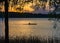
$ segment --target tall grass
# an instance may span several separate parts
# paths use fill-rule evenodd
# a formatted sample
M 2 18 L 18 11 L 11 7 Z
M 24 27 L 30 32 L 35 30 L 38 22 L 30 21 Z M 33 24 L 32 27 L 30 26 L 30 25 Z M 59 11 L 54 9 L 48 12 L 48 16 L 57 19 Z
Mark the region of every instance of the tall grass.
M 31 37 L 27 38 L 25 37 L 19 38 L 21 37 L 14 37 L 16 38 L 11 38 L 9 39 L 9 43 L 60 43 L 60 38 L 58 41 L 58 38 L 52 39 L 54 38 L 42 39 L 44 38 L 35 37 Z M 0 43 L 5 43 L 5 41 L 3 37 L 1 38 L 0 39 Z
M 9 39 L 11 40 L 8 42 L 13 43 L 60 43 L 60 40 L 58 38 L 54 38 L 53 40 L 53 38 L 49 38 L 45 39 L 40 37 L 35 37 L 37 36 L 33 37 L 32 36 L 28 38 L 24 37 L 21 38 L 17 37 L 13 39 Z
M 4 37 L 0 37 L 0 43 L 5 43 L 5 38 Z

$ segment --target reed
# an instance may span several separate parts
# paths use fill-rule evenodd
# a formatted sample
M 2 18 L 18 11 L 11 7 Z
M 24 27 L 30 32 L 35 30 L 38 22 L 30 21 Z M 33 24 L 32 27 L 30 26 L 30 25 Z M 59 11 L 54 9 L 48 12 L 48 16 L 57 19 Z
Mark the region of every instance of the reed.
M 27 38 L 25 37 L 19 38 L 21 37 L 15 37 L 14 39 L 12 38 L 9 39 L 9 43 L 60 43 L 60 39 L 57 38 L 53 39 L 51 38 L 45 39 L 37 37 L 31 37 Z M 5 41 L 3 37 L 0 38 L 0 43 L 6 43 L 3 41 Z

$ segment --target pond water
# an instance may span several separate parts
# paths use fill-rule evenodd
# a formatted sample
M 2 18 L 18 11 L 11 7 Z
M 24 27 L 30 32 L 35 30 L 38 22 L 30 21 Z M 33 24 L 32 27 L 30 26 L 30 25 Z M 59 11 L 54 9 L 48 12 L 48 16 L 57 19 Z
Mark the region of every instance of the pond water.
M 49 21 L 48 18 L 9 18 L 9 37 L 16 37 L 16 36 L 20 37 L 27 36 L 25 37 L 36 36 L 46 38 L 54 36 L 56 37 L 60 37 L 60 23 L 57 22 L 58 25 L 56 29 L 53 28 L 54 22 L 55 21 Z M 0 17 L 0 35 L 4 35 L 5 32 L 4 29 L 5 31 L 4 26 L 4 19 L 3 21 Z M 31 24 L 35 23 L 37 25 L 31 25 L 28 23 L 33 23 Z

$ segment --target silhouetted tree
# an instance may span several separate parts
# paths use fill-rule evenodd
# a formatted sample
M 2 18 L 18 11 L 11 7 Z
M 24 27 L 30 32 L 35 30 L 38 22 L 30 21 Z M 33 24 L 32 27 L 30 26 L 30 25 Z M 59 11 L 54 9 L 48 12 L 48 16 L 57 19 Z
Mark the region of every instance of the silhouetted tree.
M 47 0 L 38 0 L 40 1 L 47 2 Z
M 8 0 L 0 0 L 0 2 L 6 1 L 5 2 L 5 16 L 4 14 L 5 18 L 5 43 L 9 43 L 9 39 L 8 32 Z
M 59 16 L 58 17 L 56 12 L 57 10 L 60 7 L 60 0 L 53 0 L 54 1 L 50 0 L 51 2 L 50 2 L 51 3 L 50 6 L 53 5 L 55 9 L 49 14 L 49 17 L 50 17 L 49 20 L 53 20 L 54 21 L 54 26 L 53 27 L 55 30 L 57 26 L 57 22 L 59 22 Z M 51 17 L 54 17 L 54 18 L 51 18 Z M 52 2 L 52 3 L 51 2 Z
M 5 43 L 9 43 L 9 31 L 8 20 L 8 8 L 9 4 L 8 0 L 5 0 L 5 16 L 4 14 L 5 18 Z

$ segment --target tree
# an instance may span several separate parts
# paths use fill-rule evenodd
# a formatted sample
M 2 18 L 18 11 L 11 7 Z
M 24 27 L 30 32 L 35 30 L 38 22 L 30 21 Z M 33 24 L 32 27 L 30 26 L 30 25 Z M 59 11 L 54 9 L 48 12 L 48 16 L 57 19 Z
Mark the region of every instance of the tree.
M 50 18 L 50 20 L 53 20 L 53 30 L 54 28 L 53 33 L 53 43 L 57 43 L 55 41 L 55 37 L 57 36 L 54 36 L 58 33 L 57 30 L 59 28 L 57 28 L 59 20 L 59 18 L 56 13 L 56 10 L 59 8 L 60 0 L 52 0 L 54 1 L 50 0 L 51 1 L 50 4 L 52 1 L 52 5 L 53 5 L 55 9 L 53 10 L 54 11 L 49 14 L 51 17 L 53 16 L 54 18 Z M 55 34 L 55 32 L 56 32 L 56 33 Z
M 9 43 L 9 31 L 8 20 L 8 7 L 9 5 L 8 0 L 5 0 L 5 16 L 4 14 L 5 18 L 5 43 Z
M 8 32 L 9 34 L 8 29 L 8 0 L 0 0 L 0 2 L 6 1 L 5 2 L 5 16 L 4 14 L 5 18 L 5 43 L 9 43 L 9 39 Z
M 47 0 L 38 0 L 40 1 L 47 2 Z
M 59 16 L 57 16 L 56 12 L 57 10 L 60 6 L 60 0 L 52 0 L 54 1 L 50 0 L 51 1 L 53 6 L 54 6 L 55 9 L 51 12 L 48 13 L 50 13 L 49 16 L 50 17 L 49 20 L 53 20 L 54 21 L 54 25 L 53 28 L 56 29 L 57 27 L 57 22 L 60 22 L 59 20 Z M 55 18 L 50 18 L 53 17 Z M 50 6 L 51 6 L 51 5 L 50 4 Z

